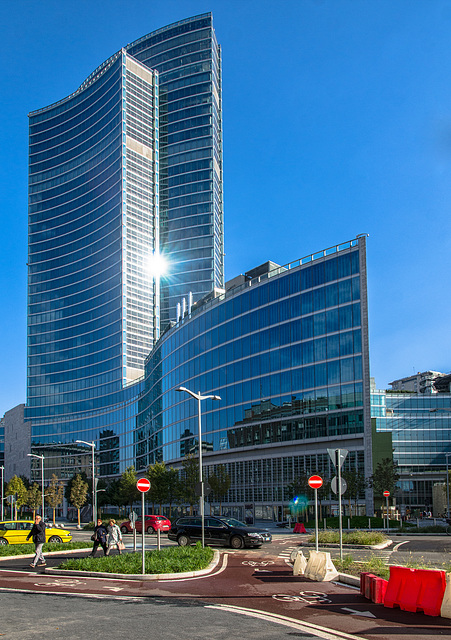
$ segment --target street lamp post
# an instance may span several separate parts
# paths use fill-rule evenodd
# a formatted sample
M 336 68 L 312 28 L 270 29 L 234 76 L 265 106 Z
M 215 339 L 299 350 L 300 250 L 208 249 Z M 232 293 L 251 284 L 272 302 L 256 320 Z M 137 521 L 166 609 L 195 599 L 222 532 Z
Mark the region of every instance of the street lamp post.
M 41 509 L 42 509 L 41 513 L 43 521 L 44 519 L 44 455 L 32 454 L 27 454 L 28 457 L 32 457 L 37 458 L 41 460 L 41 484 L 42 502 Z
M 175 390 L 181 392 L 185 392 L 197 400 L 198 404 L 198 428 L 199 450 L 199 479 L 201 490 L 200 501 L 200 505 L 202 529 L 202 547 L 204 547 L 205 535 L 204 499 L 203 469 L 202 466 L 202 438 L 201 415 L 201 401 L 206 399 L 221 400 L 220 396 L 212 395 L 201 396 L 201 392 L 195 393 L 184 387 L 180 387 Z
M 1 474 L 1 519 L 3 522 L 4 518 L 4 466 L 0 466 Z
M 96 523 L 97 511 L 97 496 L 95 478 L 95 442 L 89 442 L 81 440 L 76 440 L 75 442 L 80 444 L 84 444 L 92 448 L 92 517 L 94 524 Z

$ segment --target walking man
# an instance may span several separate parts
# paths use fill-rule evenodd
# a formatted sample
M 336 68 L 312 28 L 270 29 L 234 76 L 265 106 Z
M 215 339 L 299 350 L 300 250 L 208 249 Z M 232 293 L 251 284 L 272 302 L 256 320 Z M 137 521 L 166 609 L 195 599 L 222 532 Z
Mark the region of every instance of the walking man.
M 104 552 L 104 555 L 107 555 L 107 539 L 108 533 L 107 529 L 103 523 L 101 519 L 97 519 L 97 524 L 94 530 L 94 533 L 91 539 L 94 541 L 93 549 L 90 555 L 94 558 L 99 545 L 101 546 Z
M 41 566 L 45 566 L 46 564 L 44 556 L 42 552 L 43 545 L 46 541 L 45 530 L 45 524 L 42 520 L 40 515 L 36 515 L 35 521 L 26 539 L 32 538 L 35 545 L 35 556 L 30 566 L 34 568 L 36 565 Z

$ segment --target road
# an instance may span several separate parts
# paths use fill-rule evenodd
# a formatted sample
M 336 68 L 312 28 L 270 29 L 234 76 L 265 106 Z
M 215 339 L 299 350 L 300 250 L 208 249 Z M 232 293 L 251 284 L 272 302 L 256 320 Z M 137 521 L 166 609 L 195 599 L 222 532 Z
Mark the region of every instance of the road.
M 182 636 L 186 638 L 204 638 L 203 620 L 210 615 L 211 607 L 230 619 L 226 626 L 228 640 L 234 638 L 235 629 L 241 629 L 243 615 L 249 621 L 252 636 L 256 617 L 249 620 L 247 616 L 266 616 L 266 629 L 276 624 L 291 624 L 290 632 L 279 630 L 280 636 L 271 631 L 271 638 L 302 637 L 309 633 L 317 637 L 335 638 L 337 633 L 351 634 L 370 640 L 391 640 L 408 635 L 414 640 L 431 640 L 441 636 L 451 636 L 451 621 L 386 608 L 373 604 L 361 597 L 358 591 L 338 584 L 312 582 L 300 577 L 294 577 L 288 561 L 291 551 L 299 546 L 300 536 L 287 534 L 276 537 L 275 542 L 258 550 L 222 551 L 221 562 L 213 573 L 204 577 L 169 579 L 156 581 L 103 579 L 80 576 L 58 576 L 30 569 L 27 565 L 28 561 L 11 559 L 0 563 L 0 575 L 2 610 L 10 615 L 9 602 L 24 604 L 19 595 L 30 594 L 47 603 L 44 610 L 51 613 L 52 626 L 66 624 L 64 616 L 55 612 L 64 610 L 63 603 L 54 608 L 54 597 L 48 602 L 43 594 L 59 593 L 64 602 L 77 596 L 88 596 L 96 600 L 95 607 L 99 620 L 107 625 L 105 632 L 112 638 L 124 636 L 110 636 L 111 628 L 116 633 L 116 616 L 108 623 L 112 600 L 116 601 L 119 620 L 117 629 L 122 628 L 127 619 L 135 637 L 134 624 L 139 628 L 143 607 L 148 611 L 160 610 L 163 606 L 177 617 L 179 612 L 189 608 L 190 617 L 183 629 Z M 56 566 L 62 560 L 47 556 L 48 567 Z M 176 637 L 176 630 L 169 631 L 162 638 Z M 29 615 L 21 617 L 20 624 L 26 626 Z M 214 638 L 222 638 L 221 624 L 217 636 L 215 628 Z M 193 627 L 194 632 L 184 633 L 187 626 Z M 54 637 L 71 638 L 65 633 Z M 126 616 L 119 616 L 122 609 L 127 611 Z M 23 631 L 21 638 L 32 637 Z M 148 624 L 154 629 L 153 616 Z M 35 599 L 24 600 L 34 605 Z M 131 613 L 136 606 L 136 617 Z M 5 637 L 16 637 L 9 634 L 11 627 Z

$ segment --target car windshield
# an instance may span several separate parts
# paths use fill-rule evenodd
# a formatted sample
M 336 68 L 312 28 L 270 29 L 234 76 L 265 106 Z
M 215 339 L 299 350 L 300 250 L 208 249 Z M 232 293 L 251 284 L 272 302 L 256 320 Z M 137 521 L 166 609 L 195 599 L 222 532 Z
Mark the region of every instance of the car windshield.
M 242 522 L 237 520 L 233 518 L 221 518 L 221 521 L 224 522 L 230 526 L 237 527 L 247 527 L 247 525 Z

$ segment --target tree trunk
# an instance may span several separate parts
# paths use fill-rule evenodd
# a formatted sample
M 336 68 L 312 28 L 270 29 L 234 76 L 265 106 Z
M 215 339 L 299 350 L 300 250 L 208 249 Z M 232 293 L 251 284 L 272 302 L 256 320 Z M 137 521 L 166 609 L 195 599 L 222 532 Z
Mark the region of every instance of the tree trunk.
M 78 527 L 82 526 L 81 525 L 80 518 L 80 508 L 77 508 L 78 516 Z

